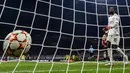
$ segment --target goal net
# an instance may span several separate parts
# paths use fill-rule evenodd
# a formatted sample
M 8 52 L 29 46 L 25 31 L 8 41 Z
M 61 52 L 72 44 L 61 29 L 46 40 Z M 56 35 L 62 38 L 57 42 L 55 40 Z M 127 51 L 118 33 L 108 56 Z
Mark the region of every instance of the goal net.
M 130 1 L 128 0 L 0 0 L 0 28 L 2 32 L 1 31 L 0 38 L 0 60 L 1 58 L 0 67 L 0 73 L 8 73 L 12 72 L 12 73 L 16 72 L 21 73 L 77 73 L 117 73 L 115 72 L 122 73 L 129 73 L 130 65 L 125 65 L 124 61 L 123 56 L 116 52 L 116 49 L 113 49 L 113 57 L 115 61 L 115 65 L 113 66 L 105 66 L 105 62 L 106 64 L 109 59 L 107 59 L 107 49 L 103 49 L 103 47 L 101 44 L 101 38 L 103 34 L 102 28 L 103 29 L 106 25 L 107 27 L 108 19 L 108 10 L 110 7 L 114 7 L 116 9 L 116 13 L 120 16 L 121 20 L 120 21 L 120 32 L 121 37 L 120 46 L 121 48 L 129 58 L 130 50 L 130 45 L 129 47 L 130 39 L 130 27 L 129 23 L 130 17 L 129 15 L 130 11 Z M 5 38 L 10 32 L 16 30 L 24 30 L 28 32 L 31 36 L 32 38 L 32 43 L 31 48 L 27 54 L 25 55 L 21 55 L 21 58 L 7 57 L 6 57 L 2 48 L 3 43 Z

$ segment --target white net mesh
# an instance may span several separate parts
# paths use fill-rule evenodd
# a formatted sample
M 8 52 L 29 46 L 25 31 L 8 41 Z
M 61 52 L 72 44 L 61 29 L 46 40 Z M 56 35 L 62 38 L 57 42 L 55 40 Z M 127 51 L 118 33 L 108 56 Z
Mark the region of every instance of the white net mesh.
M 107 20 L 109 7 L 113 7 L 116 9 L 116 13 L 119 14 L 120 18 L 121 18 L 120 22 L 120 26 L 121 36 L 120 46 L 127 55 L 129 55 L 129 44 L 128 44 L 130 39 L 129 28 L 130 28 L 129 24 L 130 2 L 129 0 L 0 0 L 0 30 L 1 28 L 2 32 L 0 35 L 0 43 L 2 46 L 5 36 L 10 32 L 18 29 L 23 30 L 24 30 L 31 34 L 32 38 L 32 46 L 26 57 L 26 61 L 35 61 L 35 63 L 33 63 L 23 64 L 19 57 L 18 62 L 13 63 L 12 67 L 7 71 L 1 70 L 1 72 L 23 72 L 27 73 L 27 72 L 31 73 L 31 72 L 35 73 L 39 72 L 46 73 L 87 73 L 85 72 L 92 73 L 101 73 L 105 72 L 114 73 L 120 69 L 120 73 L 129 73 L 129 66 L 128 69 L 124 63 L 120 65 L 120 61 L 119 64 L 120 66 L 115 67 L 111 66 L 106 68 L 104 68 L 104 62 L 102 62 L 102 61 L 104 57 L 104 51 L 106 51 L 106 49 L 102 49 L 103 47 L 101 44 L 101 38 L 103 34 L 102 28 L 106 26 L 108 22 Z M 114 56 L 113 56 L 115 60 L 119 61 L 119 60 L 124 62 L 122 58 L 118 56 L 117 52 L 114 51 Z M 5 58 L 5 54 L 1 48 L 1 60 L 2 62 Z M 75 63 L 70 63 L 73 58 L 74 54 L 77 58 L 78 56 L 78 61 L 74 62 Z M 89 49 L 91 45 L 92 45 L 94 49 L 94 53 L 92 56 Z M 11 66 L 11 63 L 7 64 Z M 23 69 L 22 66 L 26 66 Z M 66 61 L 67 56 L 68 54 L 68 58 Z M 28 68 L 30 64 L 30 68 L 26 69 Z M 89 62 L 87 61 L 92 61 L 93 62 Z

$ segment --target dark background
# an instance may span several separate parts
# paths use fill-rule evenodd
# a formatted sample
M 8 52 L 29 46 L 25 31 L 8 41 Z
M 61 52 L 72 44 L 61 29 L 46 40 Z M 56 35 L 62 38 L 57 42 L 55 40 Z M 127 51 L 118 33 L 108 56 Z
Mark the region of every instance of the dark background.
M 57 54 L 62 54 L 60 55 L 69 54 L 70 50 L 70 48 L 73 49 L 79 49 L 83 50 L 84 49 L 88 49 L 92 44 L 95 50 L 96 49 L 102 49 L 101 42 L 99 38 L 103 36 L 102 28 L 107 25 L 108 8 L 111 7 L 115 7 L 116 11 L 120 16 L 121 20 L 120 22 L 121 28 L 121 37 L 120 47 L 123 47 L 125 48 L 123 49 L 129 49 L 130 47 L 129 43 L 130 43 L 130 16 L 129 17 L 130 9 L 130 0 L 95 0 L 86 0 L 82 1 L 78 0 L 39 0 L 0 0 L 0 31 L 1 29 L 0 38 L 0 48 L 1 56 L 3 53 L 3 48 L 2 50 L 3 41 L 7 34 L 14 30 L 24 30 L 31 34 L 32 38 L 32 46 L 29 52 L 29 54 L 34 55 L 39 54 L 39 53 L 42 47 L 43 49 L 42 54 L 49 54 L 53 55 L 56 50 L 57 49 L 58 49 Z M 124 46 L 123 46 L 123 42 L 124 42 Z

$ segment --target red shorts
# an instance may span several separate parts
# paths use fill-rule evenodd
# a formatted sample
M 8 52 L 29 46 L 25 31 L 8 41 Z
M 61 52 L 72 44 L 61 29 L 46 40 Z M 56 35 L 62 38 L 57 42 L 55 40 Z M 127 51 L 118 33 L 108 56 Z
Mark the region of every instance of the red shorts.
M 107 41 L 106 40 L 102 40 L 102 45 L 105 47 L 103 48 L 107 48 Z

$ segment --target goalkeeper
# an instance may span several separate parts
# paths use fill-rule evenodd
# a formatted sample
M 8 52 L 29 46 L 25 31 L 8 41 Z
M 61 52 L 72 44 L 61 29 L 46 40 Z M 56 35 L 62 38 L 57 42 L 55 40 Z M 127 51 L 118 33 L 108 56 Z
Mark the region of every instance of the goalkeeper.
M 120 37 L 120 33 L 119 24 L 120 18 L 115 12 L 115 10 L 112 6 L 109 10 L 109 13 L 110 15 L 108 19 L 108 26 L 103 29 L 105 33 L 107 30 L 108 32 L 107 37 L 106 42 L 107 40 L 107 46 L 108 56 L 110 60 L 108 64 L 105 65 L 113 65 L 113 61 L 112 50 L 114 48 L 118 50 L 116 51 L 118 51 L 124 56 L 125 60 L 125 62 L 123 63 L 128 64 L 128 58 L 126 54 L 125 56 L 125 54 L 119 47 Z

